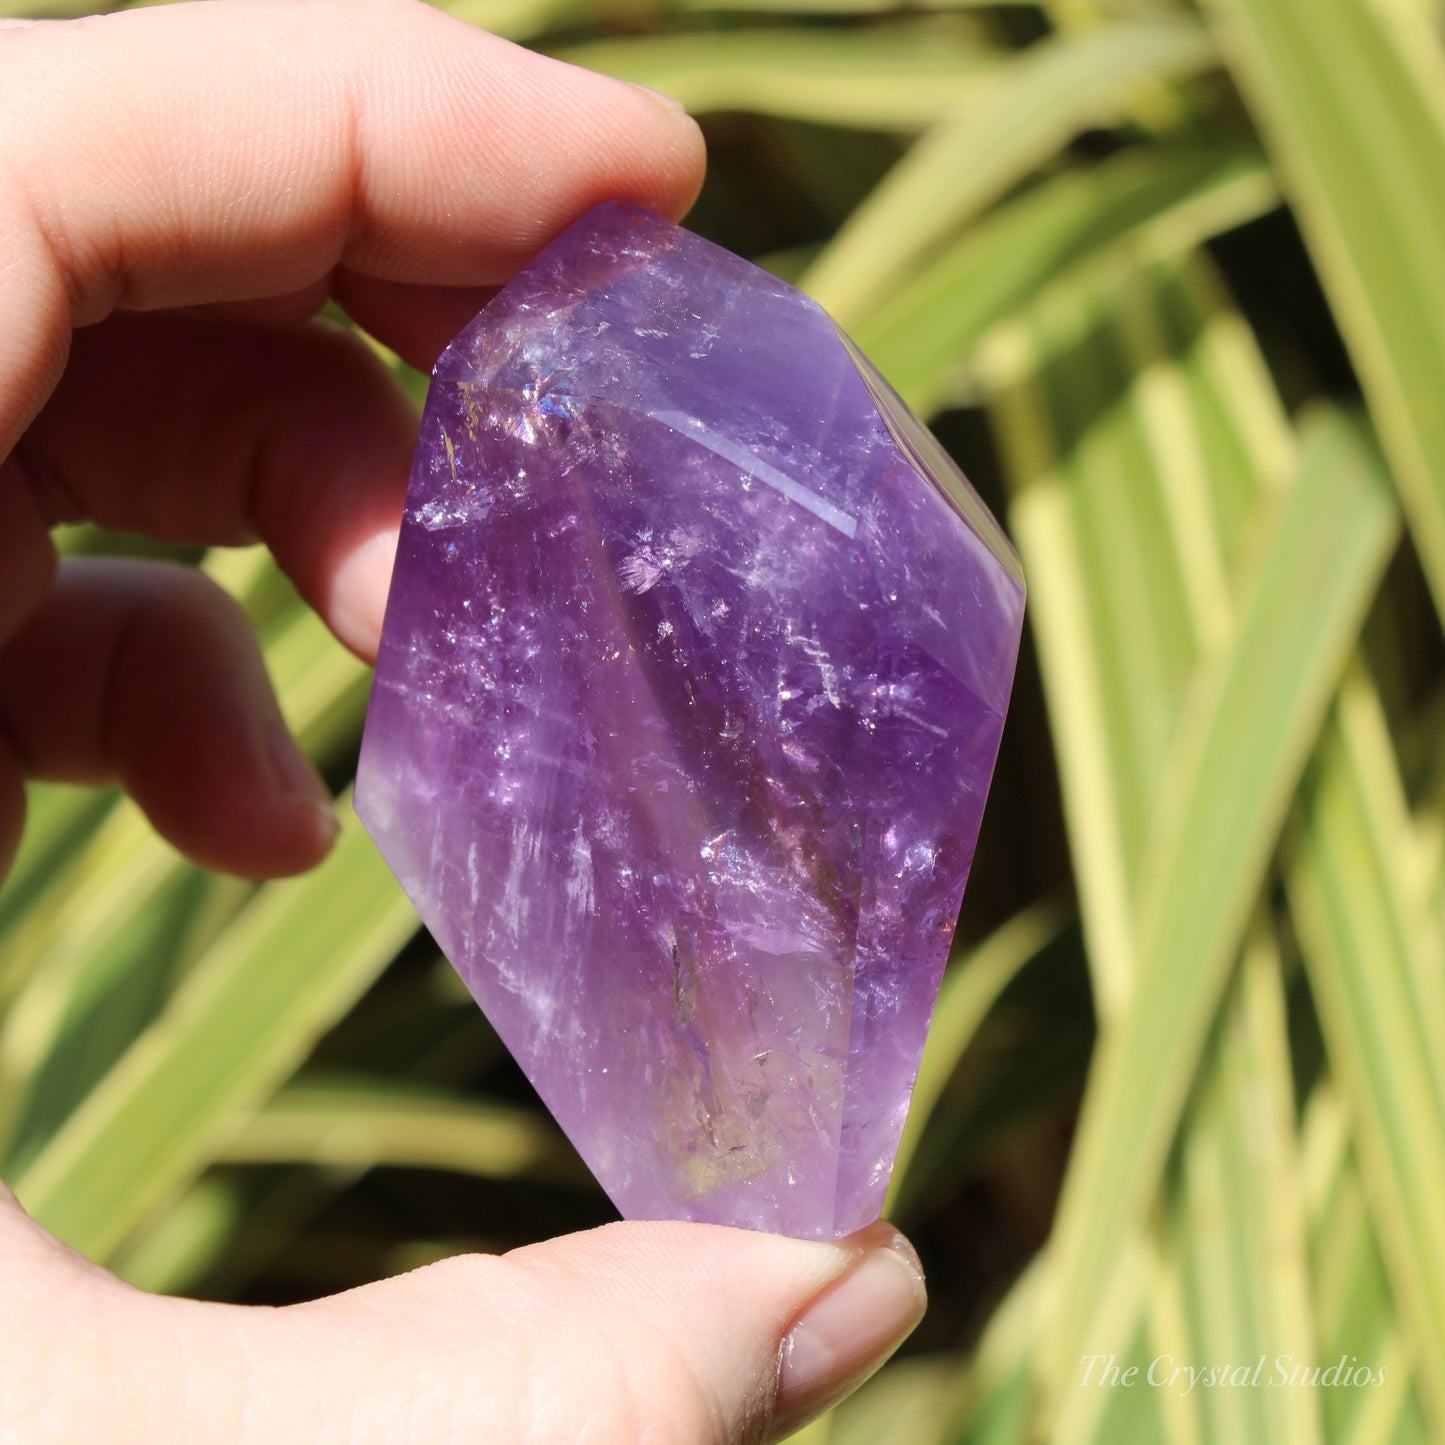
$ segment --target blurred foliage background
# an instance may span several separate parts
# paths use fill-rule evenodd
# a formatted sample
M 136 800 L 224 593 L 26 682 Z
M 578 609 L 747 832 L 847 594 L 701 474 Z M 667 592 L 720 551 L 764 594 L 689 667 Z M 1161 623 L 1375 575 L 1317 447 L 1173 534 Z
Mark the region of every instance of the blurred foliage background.
M 693 226 L 797 282 L 826 304 L 944 440 L 1011 529 L 1031 580 L 1031 629 L 977 864 L 897 1175 L 890 1212 L 917 1240 L 932 1280 L 930 1316 L 898 1360 L 807 1437 L 812 1445 L 971 1442 L 1421 1442 L 1445 1440 L 1445 750 L 1445 648 L 1445 52 L 1437 0 L 918 0 L 457 0 L 445 8 L 527 44 L 679 95 L 704 122 L 713 165 Z M 310 877 L 256 888 L 180 862 L 121 798 L 37 787 L 26 849 L 0 900 L 0 1167 L 43 1223 L 139 1285 L 229 1299 L 283 1301 L 338 1288 L 463 1248 L 496 1249 L 605 1220 L 612 1213 L 498 1045 L 350 816 L 333 857 Z M 342 795 L 353 766 L 368 683 L 259 553 L 197 558 L 254 616 L 288 718 Z M 1101 1386 L 1090 1358 L 1264 1369 L 1259 1386 Z M 73 552 L 131 545 L 79 527 L 63 539 Z M 0 4 L 0 13 L 63 15 L 91 6 Z M 1280 1363 L 1336 1371 L 1278 1387 Z

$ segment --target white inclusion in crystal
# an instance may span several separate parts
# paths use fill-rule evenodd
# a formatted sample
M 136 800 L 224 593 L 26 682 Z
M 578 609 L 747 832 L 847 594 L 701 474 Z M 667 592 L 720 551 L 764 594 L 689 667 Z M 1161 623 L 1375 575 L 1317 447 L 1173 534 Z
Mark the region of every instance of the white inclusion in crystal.
M 483 521 L 491 508 L 491 497 L 470 493 L 462 497 L 446 497 L 434 499 L 426 503 L 414 513 L 415 520 L 428 531 L 456 528 Z
M 640 595 L 651 589 L 663 577 L 664 569 L 646 549 L 641 549 L 625 557 L 618 565 L 618 577 L 624 591 Z
M 640 595 L 648 591 L 665 576 L 686 567 L 698 553 L 701 545 L 696 535 L 683 529 L 676 529 L 654 543 L 651 528 L 643 528 L 639 535 L 637 547 L 617 565 L 618 577 L 624 591 Z
M 749 924 L 737 926 L 734 934 L 759 951 L 774 956 L 805 954 L 820 954 L 825 951 L 817 941 L 794 929 L 772 928 Z
M 572 864 L 564 887 L 567 901 L 569 920 L 585 918 L 591 914 L 594 905 L 592 852 L 580 826 L 573 840 Z
M 518 412 L 503 418 L 501 424 L 505 434 L 528 445 L 532 445 L 536 441 L 537 431 L 526 412 Z
M 680 412 L 648 412 L 649 417 L 687 436 L 748 474 L 762 481 L 852 539 L 856 535 L 857 521 L 782 472 L 748 453 L 746 449 L 725 436 L 710 431 L 696 419 Z
M 721 334 L 721 326 L 715 323 L 706 323 L 699 328 L 699 340 L 698 349 L 691 350 L 689 354 L 692 359 L 702 359 L 710 353 Z M 694 313 L 695 319 L 701 319 Z
M 514 942 L 518 938 L 524 906 L 522 883 L 525 864 L 529 856 L 535 856 L 535 841 L 530 835 L 526 823 L 519 819 L 513 823 L 508 872 L 501 898 L 494 908 L 509 938 Z
M 829 656 L 826 648 L 819 640 L 794 631 L 792 621 L 786 623 L 785 637 L 787 644 L 798 647 L 818 669 L 826 698 L 829 704 L 835 708 L 840 708 L 843 702 L 838 671 Z M 789 701 L 796 694 L 790 689 L 780 689 L 779 697 Z

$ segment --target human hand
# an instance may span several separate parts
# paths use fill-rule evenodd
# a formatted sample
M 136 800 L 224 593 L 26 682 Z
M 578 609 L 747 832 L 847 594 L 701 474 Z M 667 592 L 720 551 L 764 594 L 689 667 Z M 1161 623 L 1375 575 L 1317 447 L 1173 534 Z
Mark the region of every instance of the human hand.
M 333 832 L 328 799 L 283 727 L 252 637 L 238 609 L 194 572 L 132 563 L 56 563 L 47 527 L 75 517 L 205 545 L 262 539 L 340 638 L 365 657 L 375 650 L 415 423 L 393 380 L 356 339 L 310 319 L 329 295 L 396 351 L 423 368 L 488 294 L 576 213 L 611 196 L 681 215 L 698 186 L 703 156 L 696 127 L 656 96 L 522 52 L 408 0 L 211 0 L 83 22 L 0 26 L 0 873 L 19 839 L 25 776 L 124 784 L 166 836 L 200 862 L 259 878 L 306 868 L 325 852 Z M 0 1185 L 0 1438 L 131 1441 L 735 1441 L 777 1439 L 859 1382 L 917 1322 L 924 1296 L 912 1251 L 883 1224 L 833 1245 L 700 1226 L 624 1224 L 491 1258 L 461 1258 L 308 1305 L 268 1311 L 147 1297 L 77 1257 L 31 1222 Z

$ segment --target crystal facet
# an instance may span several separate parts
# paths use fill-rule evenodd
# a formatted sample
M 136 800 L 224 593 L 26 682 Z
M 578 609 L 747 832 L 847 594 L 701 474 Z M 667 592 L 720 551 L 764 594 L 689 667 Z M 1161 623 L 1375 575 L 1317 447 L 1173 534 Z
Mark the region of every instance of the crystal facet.
M 882 1204 L 974 849 L 1012 682 L 1023 612 L 1022 576 L 1007 540 L 950 459 L 813 301 L 752 265 L 651 214 L 618 203 L 595 209 L 548 247 L 456 338 L 437 364 L 411 481 L 355 793 L 360 814 L 435 937 L 623 1215 L 704 1220 L 810 1237 L 840 1236 L 873 1220 Z

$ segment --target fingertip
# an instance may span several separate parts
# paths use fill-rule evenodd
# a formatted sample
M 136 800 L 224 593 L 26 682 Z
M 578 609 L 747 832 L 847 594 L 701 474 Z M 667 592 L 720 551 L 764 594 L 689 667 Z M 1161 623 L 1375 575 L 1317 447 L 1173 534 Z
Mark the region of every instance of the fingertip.
M 339 262 L 380 278 L 427 285 L 474 286 L 501 283 L 572 219 L 600 200 L 625 199 L 674 217 L 688 209 L 700 186 L 705 157 L 701 133 L 685 112 L 647 91 L 511 44 L 420 0 L 316 0 L 303 6 L 280 0 L 212 1 L 208 4 L 133 8 L 98 24 L 81 21 L 17 32 L 7 66 L 4 125 L 15 132 L 6 156 L 22 190 L 13 214 L 36 219 L 22 234 L 12 288 L 0 283 L 22 359 L 37 375 L 22 401 L 35 409 L 46 369 L 59 370 L 66 321 L 94 322 L 116 307 L 143 310 L 312 292 Z M 0 439 L 11 418 L 0 408 Z
M 0 733 L 0 881 L 7 875 L 17 855 L 25 821 L 27 805 L 22 770 L 19 759 L 5 737 Z
M 546 158 L 547 171 L 513 179 L 494 159 L 491 137 L 470 125 L 471 116 L 458 117 L 467 140 L 458 157 L 485 158 L 493 171 L 491 190 L 509 184 L 517 198 L 509 219 L 522 250 L 507 255 L 504 243 L 494 253 L 504 260 L 502 280 L 589 207 L 608 200 L 626 200 L 678 220 L 695 202 L 706 170 L 706 145 L 700 126 L 681 103 L 660 91 L 516 46 L 450 16 L 442 22 L 471 33 L 457 38 L 477 51 L 498 101 L 503 95 L 516 133 L 532 131 L 537 155 Z M 465 193 L 475 179 L 459 169 L 455 184 Z
M 279 714 L 261 725 L 261 754 L 265 773 L 269 775 L 270 805 L 278 816 L 275 828 L 289 843 L 287 853 L 299 859 L 299 868 L 285 871 L 301 871 L 320 861 L 330 849 L 339 833 L 340 821 L 328 787 Z
M 4 565 L 0 569 L 0 645 L 10 636 L 41 601 L 54 579 L 58 557 L 36 497 L 38 490 L 18 454 L 0 455 L 0 537 L 5 543 Z
M 691 208 L 701 190 L 705 177 L 707 161 L 706 141 L 700 125 L 679 100 L 666 93 L 632 82 L 632 90 L 640 92 L 646 102 L 661 115 L 670 141 L 662 153 L 669 164 L 661 175 L 665 188 L 659 202 L 652 208 L 674 220 L 681 220 Z
M 302 594 L 354 651 L 369 658 L 375 652 L 417 428 L 416 410 L 391 370 L 360 337 L 324 321 L 286 328 L 206 314 L 120 315 L 77 336 L 71 368 L 26 440 L 32 455 L 65 484 L 85 514 L 105 526 L 195 543 L 226 545 L 261 538 Z M 0 636 L 8 580 L 0 575 Z M 0 529 L 5 521 L 4 488 L 0 486 Z M 176 427 L 181 411 L 191 424 Z
M 329 852 L 339 827 L 327 789 L 284 723 L 253 636 L 238 608 L 218 590 L 183 576 L 163 582 L 138 610 L 115 656 L 107 737 L 118 778 L 163 836 L 202 866 L 254 880 L 288 876 L 310 869 Z
M 652 103 L 660 105 L 669 116 L 691 118 L 684 103 L 667 93 L 637 82 L 628 82 Z
M 631 127 L 637 138 L 634 148 L 641 157 L 635 194 L 597 196 L 596 200 L 632 199 L 669 219 L 680 220 L 691 209 L 704 183 L 707 160 L 706 143 L 701 127 L 680 102 L 662 92 L 632 82 L 614 82 L 627 91 L 632 104 L 647 117 Z
M 397 526 L 388 526 L 357 542 L 335 564 L 321 608 L 322 613 L 341 642 L 365 661 L 374 662 L 378 649 L 399 534 Z
M 340 266 L 332 279 L 332 296 L 363 330 L 372 335 L 422 374 L 429 374 L 442 350 L 498 292 L 499 286 L 469 287 L 428 286 L 386 281 Z
M 66 561 L 46 602 L 0 654 L 0 836 L 13 829 L 19 760 L 34 777 L 81 783 L 119 781 L 169 842 L 205 866 L 255 879 L 288 875 L 315 865 L 330 847 L 337 829 L 325 787 L 286 731 L 254 634 L 236 602 L 200 573 L 180 566 L 109 559 Z M 5 766 L 11 751 L 18 767 Z
M 291 876 L 317 866 L 333 846 L 341 826 L 328 790 L 273 709 L 274 700 L 262 677 L 252 673 L 233 688 L 213 673 L 205 679 L 205 695 L 193 693 L 179 709 L 163 717 L 142 701 L 132 701 L 120 769 L 120 780 L 164 838 L 202 866 L 255 881 Z
M 809 1300 L 790 1326 L 780 1346 L 775 1412 L 775 1436 L 782 1439 L 854 1392 L 884 1365 L 921 1321 L 927 1305 L 926 1287 L 919 1258 L 907 1238 L 881 1221 L 847 1240 L 858 1247 L 858 1254 L 842 1275 Z
M 261 753 L 269 776 L 271 796 L 279 802 L 320 806 L 329 809 L 331 804 L 330 796 L 319 774 L 302 750 L 284 721 L 277 716 L 261 724 Z
M 927 1305 L 922 1269 L 910 1243 L 888 1223 L 881 1221 L 838 1240 L 804 1240 L 741 1229 L 674 1222 L 625 1222 L 516 1251 L 506 1259 L 564 1290 L 574 1310 L 610 1323 L 615 1340 L 632 1343 L 638 1378 L 647 1389 L 647 1418 L 686 1439 L 699 1404 L 696 1389 L 733 1423 L 729 1437 L 781 1440 L 852 1393 L 881 1367 L 916 1327 Z M 655 1333 L 669 1340 L 671 1362 L 682 1352 L 693 1390 L 650 1375 L 643 1344 Z M 705 1308 L 708 1325 L 699 1326 L 700 1310 Z

